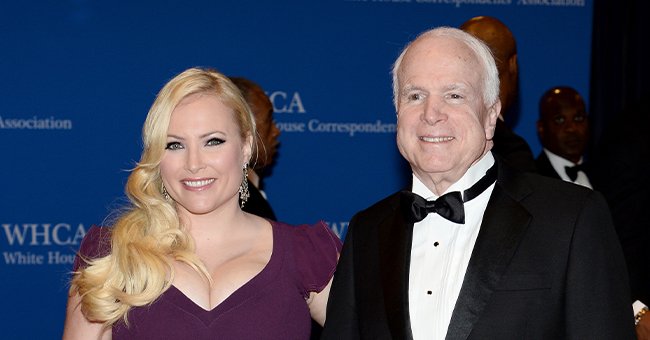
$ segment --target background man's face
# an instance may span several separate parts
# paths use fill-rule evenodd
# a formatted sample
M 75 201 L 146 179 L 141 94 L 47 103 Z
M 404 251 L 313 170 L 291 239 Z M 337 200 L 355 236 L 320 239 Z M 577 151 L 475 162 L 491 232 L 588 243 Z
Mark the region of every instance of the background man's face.
M 538 132 L 542 145 L 551 152 L 575 163 L 578 162 L 584 153 L 588 142 L 588 134 L 589 126 L 584 104 L 580 98 L 568 101 L 562 100 L 550 100 L 543 105 L 543 110 L 542 117 L 538 125 Z

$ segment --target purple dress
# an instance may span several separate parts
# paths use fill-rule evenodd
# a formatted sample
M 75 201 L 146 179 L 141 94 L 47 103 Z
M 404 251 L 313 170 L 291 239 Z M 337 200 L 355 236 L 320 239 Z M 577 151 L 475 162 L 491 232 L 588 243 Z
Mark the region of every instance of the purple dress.
M 341 249 L 341 241 L 323 222 L 313 225 L 294 226 L 271 221 L 273 232 L 273 250 L 269 261 L 263 270 L 213 309 L 208 311 L 196 305 L 173 285 L 149 306 L 131 308 L 128 315 L 129 327 L 121 321 L 114 325 L 112 331 L 113 339 L 310 339 L 311 317 L 305 300 L 311 292 L 319 292 L 327 285 L 335 270 L 338 253 Z M 91 258 L 108 254 L 110 246 L 110 233 L 108 228 L 91 227 L 80 246 L 80 254 Z M 75 270 L 83 263 L 77 256 Z

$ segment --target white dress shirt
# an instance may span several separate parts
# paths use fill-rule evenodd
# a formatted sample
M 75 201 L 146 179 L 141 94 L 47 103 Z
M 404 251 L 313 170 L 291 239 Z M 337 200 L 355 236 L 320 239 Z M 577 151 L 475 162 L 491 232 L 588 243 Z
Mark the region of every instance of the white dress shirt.
M 456 224 L 434 213 L 428 214 L 424 220 L 414 224 L 409 277 L 409 311 L 414 339 L 436 340 L 445 338 L 455 304 L 459 294 L 471 254 L 478 235 L 484 212 L 494 187 L 494 183 L 479 196 L 464 204 L 465 214 L 465 224 Z M 462 192 L 477 182 L 496 161 L 490 152 L 466 171 L 461 179 L 449 187 L 445 193 L 456 191 Z M 414 174 L 412 191 L 429 200 L 438 199 Z
M 576 180 L 574 181 L 571 180 L 566 173 L 565 167 L 567 166 L 572 167 L 576 164 L 570 161 L 555 154 L 544 148 L 543 150 L 547 156 L 550 162 L 554 169 L 560 176 L 562 180 L 584 186 L 593 189 L 593 188 L 586 174 L 582 171 L 578 171 Z M 577 164 L 581 164 L 582 164 L 583 160 L 582 157 Z
M 641 311 L 641 309 L 645 308 L 649 308 L 644 303 L 638 300 L 633 303 L 633 314 L 635 315 Z

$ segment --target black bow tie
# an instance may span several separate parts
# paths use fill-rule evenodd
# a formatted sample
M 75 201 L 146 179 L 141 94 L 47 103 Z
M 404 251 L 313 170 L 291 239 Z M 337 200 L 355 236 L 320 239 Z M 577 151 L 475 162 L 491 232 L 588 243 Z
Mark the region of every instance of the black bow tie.
M 580 171 L 584 171 L 584 168 L 582 164 L 576 164 L 578 165 L 570 166 L 565 166 L 565 171 L 567 175 L 571 180 L 571 181 L 575 181 L 577 178 L 579 170 Z
M 411 223 L 415 223 L 424 219 L 429 213 L 434 212 L 451 221 L 460 224 L 465 224 L 465 219 L 464 208 L 463 204 L 478 196 L 497 180 L 497 168 L 496 163 L 485 173 L 487 174 L 471 187 L 464 191 L 462 197 L 460 192 L 456 191 L 445 194 L 432 201 L 428 201 L 420 196 L 409 191 L 402 191 L 402 204 L 407 217 Z

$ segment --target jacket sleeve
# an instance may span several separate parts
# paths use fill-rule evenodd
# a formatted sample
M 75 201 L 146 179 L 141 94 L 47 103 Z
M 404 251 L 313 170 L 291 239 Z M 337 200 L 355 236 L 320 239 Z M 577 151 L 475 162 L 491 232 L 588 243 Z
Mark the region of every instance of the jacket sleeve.
M 329 339 L 344 340 L 360 339 L 358 319 L 355 295 L 354 260 L 353 253 L 354 243 L 353 239 L 355 219 L 354 217 L 349 225 L 344 244 L 334 277 L 333 284 L 331 289 L 327 307 L 327 315 L 321 339 L 325 340 Z
M 635 339 L 632 308 L 631 306 L 627 272 L 621 249 L 608 208 L 602 196 L 596 191 L 587 199 L 582 212 L 577 216 L 568 262 L 565 302 L 567 339 Z

